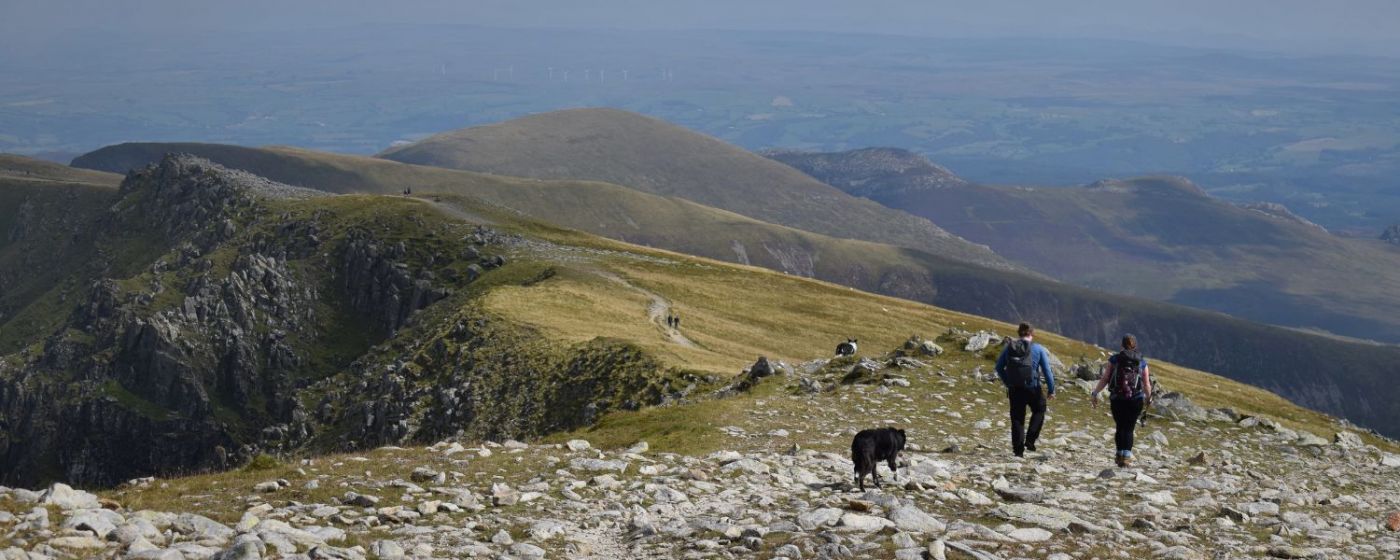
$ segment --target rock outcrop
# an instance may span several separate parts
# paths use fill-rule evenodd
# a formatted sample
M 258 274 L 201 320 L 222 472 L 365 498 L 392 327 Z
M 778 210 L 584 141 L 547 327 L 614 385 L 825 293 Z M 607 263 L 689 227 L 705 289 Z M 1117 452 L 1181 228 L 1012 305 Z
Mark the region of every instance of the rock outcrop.
M 462 288 L 507 266 L 511 237 L 459 222 L 425 220 L 415 214 L 284 185 L 188 156 L 172 156 L 126 177 L 113 204 L 76 231 L 97 249 L 93 262 L 58 277 L 77 297 L 53 296 L 52 315 L 33 322 L 43 331 L 28 334 L 32 343 L 0 360 L 0 469 L 7 484 L 30 484 L 51 480 L 101 486 L 140 476 L 228 468 L 267 452 L 358 449 L 368 445 L 435 440 L 455 435 L 489 438 L 523 437 L 587 424 L 609 409 L 639 407 L 680 396 L 688 384 L 631 346 L 615 342 L 594 342 L 563 349 L 544 344 L 538 333 L 508 325 L 478 310 Z M 25 219 L 41 227 L 41 215 Z

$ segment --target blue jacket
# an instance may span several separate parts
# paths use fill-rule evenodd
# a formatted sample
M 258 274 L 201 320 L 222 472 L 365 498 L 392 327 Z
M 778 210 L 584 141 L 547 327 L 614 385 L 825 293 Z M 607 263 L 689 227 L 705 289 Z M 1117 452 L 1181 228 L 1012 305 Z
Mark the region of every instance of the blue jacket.
M 1032 342 L 1031 346 L 1033 370 L 1037 371 L 1041 375 L 1033 375 L 1025 387 L 1037 390 L 1040 386 L 1040 377 L 1043 376 L 1049 393 L 1053 394 L 1055 390 L 1054 376 L 1049 365 L 1049 355 L 1047 350 L 1038 344 Z M 1003 348 L 996 362 L 995 371 L 1004 384 L 1006 383 L 1006 374 L 1007 354 L 1009 350 L 1009 344 Z

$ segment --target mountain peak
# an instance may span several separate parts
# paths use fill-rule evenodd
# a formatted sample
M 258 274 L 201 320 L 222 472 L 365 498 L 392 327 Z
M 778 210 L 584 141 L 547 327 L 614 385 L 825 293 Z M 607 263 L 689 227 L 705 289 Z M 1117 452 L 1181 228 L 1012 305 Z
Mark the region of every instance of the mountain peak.
M 450 131 L 385 151 L 379 157 L 407 163 L 537 179 L 586 180 L 607 182 L 644 192 L 683 199 L 762 221 L 840 238 L 870 241 L 920 249 L 965 261 L 1008 269 L 1016 268 L 989 250 L 956 237 L 929 221 L 851 195 L 791 167 L 711 137 L 662 120 L 622 110 L 588 108 L 541 113 L 495 124 Z M 866 158 L 900 169 L 910 169 L 909 157 L 887 150 L 867 153 Z M 914 161 L 912 167 L 935 169 Z

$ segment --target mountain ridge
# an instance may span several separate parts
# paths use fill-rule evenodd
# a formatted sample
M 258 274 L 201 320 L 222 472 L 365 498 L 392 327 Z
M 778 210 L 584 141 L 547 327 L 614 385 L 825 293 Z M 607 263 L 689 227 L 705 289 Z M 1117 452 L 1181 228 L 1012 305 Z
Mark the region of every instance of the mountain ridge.
M 1014 269 L 987 248 L 968 243 L 928 221 L 861 200 L 790 169 L 711 137 L 650 117 L 617 109 L 587 108 L 537 114 L 500 123 L 450 131 L 379 153 L 378 157 L 409 163 L 520 177 L 603 181 L 655 194 L 684 198 L 763 221 L 842 238 L 858 239 L 923 249 L 997 268 Z
M 394 194 L 410 184 L 418 194 L 447 193 L 546 222 L 556 221 L 587 231 L 732 262 L 742 262 L 729 242 L 750 227 L 756 234 L 743 244 L 753 250 L 768 242 L 776 251 L 747 250 L 749 262 L 792 273 L 814 272 L 821 279 L 1009 321 L 1030 320 L 1045 328 L 1099 344 L 1112 344 L 1124 329 L 1154 340 L 1156 353 L 1199 368 L 1224 371 L 1233 378 L 1271 389 L 1307 405 L 1346 415 L 1368 426 L 1387 428 L 1392 411 L 1365 407 L 1353 394 L 1385 394 L 1390 386 L 1383 380 L 1400 360 L 1400 348 L 1349 342 L 1285 329 L 1252 324 L 1217 313 L 1093 292 L 1087 289 L 972 266 L 920 252 L 847 240 L 828 240 L 812 234 L 778 228 L 746 219 L 737 222 L 688 202 L 674 202 L 619 187 L 585 182 L 539 182 L 409 165 L 370 158 L 324 154 L 302 150 L 264 149 L 257 171 L 294 184 L 304 176 L 309 186 Z M 644 209 L 635 220 L 607 209 L 623 197 Z M 660 234 L 638 235 L 636 227 L 648 222 L 640 216 L 657 217 L 648 227 L 660 227 Z M 1359 378 L 1347 380 L 1318 372 L 1363 371 Z M 670 205 L 698 213 L 665 215 L 658 209 Z M 144 164 L 148 149 L 130 155 L 132 164 Z M 668 228 L 683 223 L 695 228 L 667 235 Z M 445 196 L 444 203 L 455 204 L 455 198 Z M 218 149 L 206 154 L 218 158 Z
M 1400 257 L 1371 243 L 1337 237 L 1275 205 L 1238 206 L 1217 200 L 1186 178 L 1164 176 L 1103 180 L 1081 187 L 1030 187 L 959 184 L 909 195 L 897 181 L 882 191 L 883 167 L 862 168 L 863 154 L 845 152 L 819 155 L 781 154 L 779 160 L 816 173 L 841 188 L 863 180 L 862 189 L 883 204 L 923 215 L 967 238 L 990 245 L 1000 253 L 1036 271 L 1078 285 L 1226 312 L 1243 318 L 1290 327 L 1326 331 L 1349 337 L 1392 343 L 1400 341 L 1400 299 L 1393 296 L 1400 288 Z M 831 160 L 851 159 L 844 167 L 832 167 Z

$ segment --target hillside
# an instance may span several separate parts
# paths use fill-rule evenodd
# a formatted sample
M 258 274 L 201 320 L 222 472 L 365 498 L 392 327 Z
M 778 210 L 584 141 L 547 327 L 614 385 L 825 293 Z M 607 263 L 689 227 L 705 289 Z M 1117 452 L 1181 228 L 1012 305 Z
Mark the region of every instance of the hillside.
M 945 169 L 912 163 L 923 158 L 900 150 L 882 149 L 823 154 L 775 153 L 770 155 L 837 187 L 929 219 L 970 240 L 989 245 L 1000 254 L 1041 273 L 1082 286 L 1220 311 L 1249 320 L 1392 343 L 1400 341 L 1400 253 L 1371 242 L 1335 236 L 1276 205 L 1236 206 L 1211 197 L 1183 178 L 1159 177 L 1101 181 L 1081 188 L 1040 188 L 973 185 L 950 176 Z
M 1155 354 L 1190 366 L 1220 372 L 1232 378 L 1272 390 L 1303 405 L 1336 414 L 1391 434 L 1400 421 L 1400 408 L 1371 404 L 1385 402 L 1371 396 L 1393 394 L 1398 390 L 1388 379 L 1400 372 L 1400 348 L 1374 346 L 1255 324 L 1210 312 L 1133 298 L 1111 295 L 1033 277 L 978 267 L 924 252 L 864 242 L 837 239 L 763 223 L 701 205 L 595 182 L 526 180 L 286 148 L 250 149 L 178 144 L 224 163 L 238 162 L 225 154 L 243 154 L 248 170 L 287 183 L 337 192 L 399 193 L 406 184 L 419 194 L 439 198 L 441 207 L 466 206 L 464 213 L 479 216 L 481 206 L 649 246 L 813 277 L 861 289 L 1006 321 L 1027 319 L 1077 339 L 1108 345 L 1126 330 L 1151 340 Z M 99 150 L 108 160 L 138 167 L 147 155 L 167 151 L 155 145 L 122 145 Z
M 1010 325 L 837 285 L 626 244 L 512 217 L 512 212 L 461 200 L 472 220 L 407 197 L 328 195 L 277 184 L 188 157 L 173 157 L 126 179 L 101 224 L 121 224 L 96 239 L 104 249 L 128 248 L 134 276 L 107 279 L 28 354 L 6 355 L 0 383 L 7 418 L 56 423 L 60 453 L 51 456 L 59 478 L 100 482 L 96 475 L 138 477 L 147 457 L 166 461 L 158 472 L 234 468 L 224 472 L 136 479 L 93 495 L 56 484 L 46 491 L 0 488 L 1 549 L 7 557 L 135 556 L 369 558 L 499 556 L 526 558 L 817 557 L 1035 557 L 1126 554 L 1143 557 L 1385 557 L 1400 551 L 1400 535 L 1384 525 L 1400 500 L 1394 482 L 1400 447 L 1258 389 L 1161 361 L 1153 362 L 1162 392 L 1140 437 L 1137 467 L 1110 470 L 1109 419 L 1087 404 L 1086 384 L 1064 368 L 1040 450 L 1019 461 L 1006 453 L 1003 392 L 988 376 L 993 351 L 965 347 L 974 331 L 1007 334 Z M 852 490 L 846 451 L 854 429 L 883 425 L 905 428 L 910 442 L 898 480 L 863 494 Z M 1101 360 L 1103 350 L 1047 332 L 1038 338 L 1068 365 Z M 126 230 L 174 233 L 190 242 L 136 251 Z M 46 441 L 32 429 L 5 442 L 6 462 Z M 861 339 L 859 359 L 827 360 L 835 340 Z M 64 402 L 71 406 L 12 414 L 15 403 Z M 761 355 L 773 374 L 734 375 Z M 679 332 L 663 327 L 665 312 L 685 317 Z M 128 339 L 115 354 L 103 346 Z
M 1005 261 L 985 248 L 962 241 L 928 221 L 851 196 L 782 165 L 716 139 L 655 118 L 613 109 L 575 109 L 534 115 L 501 123 L 441 133 L 414 143 L 385 150 L 379 157 L 409 163 L 520 177 L 603 181 L 659 195 L 681 198 L 767 222 L 841 238 L 857 239 L 908 247 L 989 266 L 1010 268 Z

